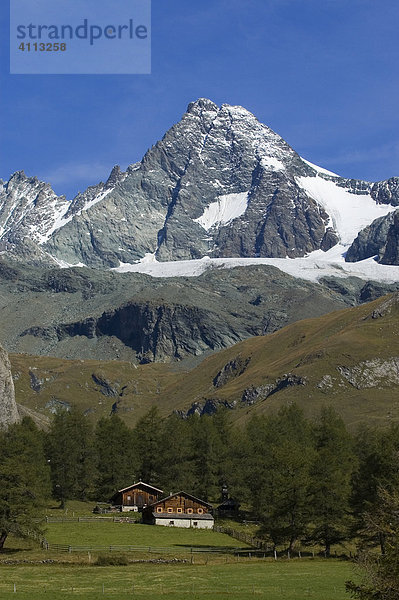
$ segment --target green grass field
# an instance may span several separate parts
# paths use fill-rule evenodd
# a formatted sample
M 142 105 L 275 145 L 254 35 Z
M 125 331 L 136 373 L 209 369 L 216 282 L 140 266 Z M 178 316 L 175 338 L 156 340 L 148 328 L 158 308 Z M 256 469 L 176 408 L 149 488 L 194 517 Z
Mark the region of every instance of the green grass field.
M 208 530 L 201 530 L 156 526 L 137 523 L 131 524 L 125 523 L 105 522 L 80 523 L 76 522 L 68 523 L 48 523 L 45 537 L 49 543 L 82 546 L 96 546 L 125 545 L 153 547 L 175 547 L 188 549 L 192 546 L 199 546 L 231 549 L 245 546 L 245 544 L 227 535 Z
M 157 565 L 151 564 L 139 564 L 122 567 L 90 567 L 45 565 L 39 566 L 0 566 L 0 596 L 2 600 L 21 598 L 54 600 L 76 597 L 86 600 L 108 598 L 145 597 L 149 600 L 154 600 L 164 596 L 174 600 L 212 598 L 228 598 L 232 600 L 244 600 L 256 597 L 271 600 L 343 600 L 348 597 L 345 591 L 345 581 L 353 575 L 350 563 L 331 560 L 287 560 L 275 562 L 270 560 L 248 560 L 238 563 L 198 565 L 182 564 Z
M 227 552 L 245 545 L 227 535 L 205 530 L 170 528 L 139 524 L 105 522 L 83 522 L 51 523 L 47 525 L 46 537 L 50 543 L 84 546 L 130 545 L 155 548 L 168 547 L 168 552 L 127 552 L 122 555 L 130 562 L 127 566 L 96 566 L 98 555 L 116 557 L 119 553 L 88 552 L 80 553 L 63 553 L 43 550 L 33 541 L 16 539 L 11 536 L 7 541 L 6 552 L 0 555 L 0 600 L 23 599 L 30 600 L 61 600 L 74 597 L 84 600 L 134 597 L 154 600 L 164 596 L 172 600 L 207 599 L 245 600 L 256 597 L 271 600 L 350 600 L 345 591 L 345 581 L 354 576 L 351 562 L 307 558 L 297 559 L 282 559 L 237 557 Z M 90 514 L 90 503 L 70 502 L 67 511 L 48 507 L 45 512 L 50 516 L 85 516 Z M 191 546 L 220 548 L 220 553 L 190 553 Z

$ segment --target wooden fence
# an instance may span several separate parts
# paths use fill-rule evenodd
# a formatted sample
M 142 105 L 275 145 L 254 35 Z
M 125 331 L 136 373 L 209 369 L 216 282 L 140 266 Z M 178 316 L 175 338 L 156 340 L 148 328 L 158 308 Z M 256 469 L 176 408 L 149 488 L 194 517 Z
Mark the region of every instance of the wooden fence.
M 253 548 L 261 551 L 268 552 L 272 550 L 271 546 L 269 545 L 263 540 L 259 538 L 253 537 L 243 532 L 237 531 L 231 528 L 222 527 L 218 526 L 214 526 L 214 531 L 226 534 L 234 538 L 247 544 Z
M 109 517 L 93 516 L 95 517 L 86 516 L 88 517 L 56 517 L 46 516 L 44 520 L 45 523 L 91 523 L 96 522 L 133 523 L 138 523 L 137 519 L 133 519 L 128 517 L 119 516 Z
M 138 546 L 129 545 L 91 546 L 77 546 L 62 544 L 56 544 L 50 543 L 46 540 L 42 540 L 42 545 L 44 549 L 66 553 L 113 552 L 130 552 L 153 553 L 159 554 L 164 553 L 174 554 L 179 553 L 187 553 L 191 554 L 198 553 L 237 554 L 248 553 L 250 549 L 246 548 L 218 547 L 198 547 L 194 546 L 190 547 L 178 547 L 180 546 L 168 547 Z

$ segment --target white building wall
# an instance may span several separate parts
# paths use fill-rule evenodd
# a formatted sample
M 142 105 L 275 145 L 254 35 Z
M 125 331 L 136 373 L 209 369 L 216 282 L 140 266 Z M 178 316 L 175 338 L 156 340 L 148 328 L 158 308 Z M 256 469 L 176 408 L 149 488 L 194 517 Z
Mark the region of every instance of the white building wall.
M 212 529 L 214 525 L 214 519 L 206 520 L 187 519 L 169 518 L 159 518 L 155 517 L 155 524 L 158 525 L 174 527 L 190 528 L 191 527 L 198 529 Z

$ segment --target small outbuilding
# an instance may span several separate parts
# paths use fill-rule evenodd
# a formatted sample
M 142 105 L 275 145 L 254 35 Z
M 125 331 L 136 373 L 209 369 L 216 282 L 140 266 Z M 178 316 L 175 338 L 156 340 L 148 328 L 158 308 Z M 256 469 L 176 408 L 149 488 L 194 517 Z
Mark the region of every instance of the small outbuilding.
M 228 498 L 218 506 L 216 510 L 219 517 L 224 518 L 235 518 L 239 512 L 240 507 L 240 503 L 236 500 L 232 498 Z
M 151 485 L 141 481 L 133 484 L 116 492 L 110 500 L 113 506 L 119 508 L 122 512 L 133 511 L 137 512 L 143 510 L 148 505 L 152 504 L 162 497 L 163 491 Z
M 206 529 L 212 529 L 214 525 L 214 518 L 212 514 L 212 505 L 185 492 L 181 491 L 159 500 L 148 506 L 143 509 L 143 523 L 175 527 Z

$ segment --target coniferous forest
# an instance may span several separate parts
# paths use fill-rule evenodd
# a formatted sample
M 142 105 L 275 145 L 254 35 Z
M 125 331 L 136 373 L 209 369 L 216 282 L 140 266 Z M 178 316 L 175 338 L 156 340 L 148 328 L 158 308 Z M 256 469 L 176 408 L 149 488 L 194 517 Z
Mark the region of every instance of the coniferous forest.
M 0 548 L 10 533 L 21 536 L 30 535 L 36 526 L 33 518 L 41 504 L 52 497 L 63 507 L 68 499 L 107 502 L 116 491 L 138 480 L 143 480 L 168 492 L 184 490 L 209 502 L 219 503 L 221 488 L 226 485 L 231 496 L 241 504 L 241 515 L 260 522 L 260 534 L 271 547 L 293 551 L 298 545 L 317 544 L 328 557 L 334 544 L 354 540 L 380 548 L 386 554 L 389 536 L 384 529 L 384 508 L 394 504 L 389 498 L 398 486 L 399 426 L 395 424 L 384 430 L 363 426 L 353 434 L 348 432 L 342 419 L 332 408 L 324 408 L 315 420 L 306 419 L 300 409 L 295 404 L 282 408 L 276 415 L 253 419 L 242 429 L 230 424 L 226 412 L 221 411 L 212 417 L 191 417 L 185 420 L 175 415 L 163 420 L 155 407 L 151 410 L 130 430 L 116 414 L 102 419 L 94 425 L 84 416 L 75 410 L 58 412 L 47 432 L 40 431 L 29 417 L 0 434 Z

